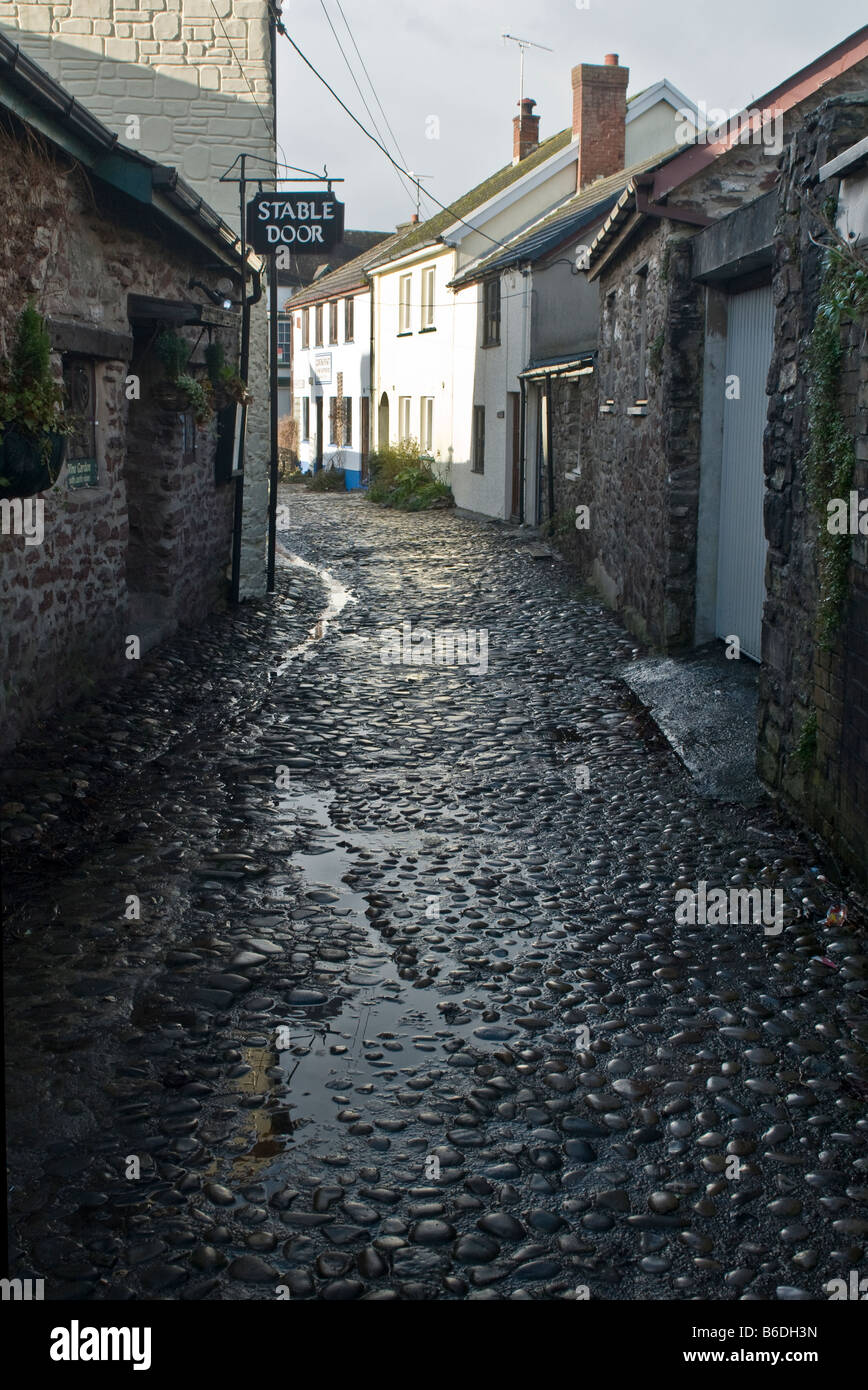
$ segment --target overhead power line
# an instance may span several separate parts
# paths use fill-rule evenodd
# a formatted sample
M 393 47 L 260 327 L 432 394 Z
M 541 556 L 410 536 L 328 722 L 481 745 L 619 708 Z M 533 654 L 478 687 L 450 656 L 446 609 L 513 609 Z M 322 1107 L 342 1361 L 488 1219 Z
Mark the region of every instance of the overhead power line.
M 418 184 L 418 180 L 413 179 L 409 171 L 401 167 L 381 141 L 367 129 L 291 37 L 282 20 L 276 19 L 277 30 L 290 44 L 296 53 L 310 70 L 326 88 L 339 105 L 366 137 L 379 148 L 389 161 L 401 174 L 410 179 L 414 184 Z M 493 245 L 507 250 L 509 244 L 491 236 L 456 213 L 453 207 L 444 204 L 431 193 L 424 194 L 443 211 L 449 213 L 455 221 L 475 232 Z
M 377 91 L 358 46 L 340 0 L 335 0 L 362 68 L 372 92 L 375 101 L 382 115 L 385 125 L 391 136 L 399 157 L 405 166 L 408 167 L 408 162 L 405 156 L 380 100 Z M 417 187 L 417 195 L 422 191 Z
M 325 0 L 320 0 L 321 8 L 343 59 L 373 127 L 385 148 L 385 140 L 353 70 L 352 66 L 326 8 Z M 415 198 L 408 188 L 402 175 L 398 173 L 402 189 L 415 205 Z M 399 148 L 397 153 L 403 157 Z

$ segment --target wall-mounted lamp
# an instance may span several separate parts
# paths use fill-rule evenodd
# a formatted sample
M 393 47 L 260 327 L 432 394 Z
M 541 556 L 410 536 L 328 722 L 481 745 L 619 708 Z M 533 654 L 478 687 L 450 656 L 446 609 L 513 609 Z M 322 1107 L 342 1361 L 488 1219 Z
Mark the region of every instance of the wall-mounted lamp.
M 227 311 L 233 307 L 233 302 L 229 296 L 232 288 L 231 283 L 224 279 L 220 283 L 220 288 L 214 290 L 200 280 L 194 279 L 188 283 L 188 289 L 200 289 L 209 299 L 213 304 L 218 305 Z

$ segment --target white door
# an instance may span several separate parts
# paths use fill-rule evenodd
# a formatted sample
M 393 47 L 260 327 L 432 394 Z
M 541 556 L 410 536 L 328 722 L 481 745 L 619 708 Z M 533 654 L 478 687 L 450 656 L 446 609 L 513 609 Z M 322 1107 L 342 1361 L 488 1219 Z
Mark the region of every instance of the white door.
M 764 603 L 766 543 L 763 522 L 764 473 L 763 468 L 763 435 L 767 410 L 766 380 L 773 347 L 774 309 L 770 285 L 729 297 L 726 363 L 727 391 L 724 412 L 717 588 L 716 633 L 720 637 L 738 636 L 742 653 L 760 661 L 762 609 Z M 738 381 L 736 397 L 733 379 Z

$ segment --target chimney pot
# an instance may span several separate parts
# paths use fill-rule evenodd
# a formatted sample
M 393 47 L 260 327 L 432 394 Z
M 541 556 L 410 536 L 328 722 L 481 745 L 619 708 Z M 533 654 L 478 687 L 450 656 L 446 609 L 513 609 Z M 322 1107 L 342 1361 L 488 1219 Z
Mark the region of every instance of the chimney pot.
M 605 55 L 604 60 L 604 64 L 610 66 L 619 66 L 619 55 L 615 53 L 610 53 Z
M 513 147 L 513 161 L 514 165 L 535 151 L 539 145 L 539 116 L 533 114 L 533 109 L 536 104 L 535 100 L 531 98 L 523 98 L 518 104 L 520 114 L 513 118 L 513 130 L 514 134 Z

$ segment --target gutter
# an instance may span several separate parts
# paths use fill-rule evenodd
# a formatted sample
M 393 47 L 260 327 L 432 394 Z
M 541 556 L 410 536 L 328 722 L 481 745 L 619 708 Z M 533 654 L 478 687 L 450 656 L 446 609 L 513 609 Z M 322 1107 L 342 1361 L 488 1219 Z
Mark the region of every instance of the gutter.
M 527 382 L 557 375 L 582 375 L 591 374 L 594 370 L 593 362 L 595 354 L 590 352 L 577 358 L 561 363 L 544 364 L 540 366 L 528 368 L 518 374 L 520 379 Z
M 820 168 L 818 178 L 821 183 L 833 177 L 840 176 L 846 176 L 860 166 L 868 162 L 868 135 L 866 137 L 843 152 Z
M 519 469 L 520 475 L 519 498 L 519 511 L 518 520 L 520 524 L 524 524 L 525 516 L 526 459 L 526 427 L 527 401 L 526 397 L 527 383 L 522 373 L 519 377 L 520 391 L 520 460 Z
M 297 309 L 305 307 L 337 297 L 341 298 L 351 294 L 370 289 L 370 282 L 365 278 L 352 283 L 337 287 L 326 288 L 317 294 L 307 288 L 285 301 L 284 310 Z
M 370 467 L 371 441 L 375 403 L 375 297 L 373 291 L 373 286 L 369 278 L 368 291 L 370 296 L 369 319 L 369 383 L 368 394 L 369 398 L 368 435 L 363 467 L 360 459 L 360 481 L 370 483 L 370 477 L 365 478 L 364 473 L 370 474 Z M 377 432 L 377 449 L 381 447 L 378 427 Z M 361 428 L 361 419 L 359 423 Z
M 239 264 L 241 241 L 232 228 L 172 169 L 122 145 L 118 137 L 0 30 L 0 85 L 5 80 L 14 90 L 0 93 L 0 104 L 83 164 L 94 176 L 134 200 L 148 206 L 185 233 L 216 251 L 227 264 Z

